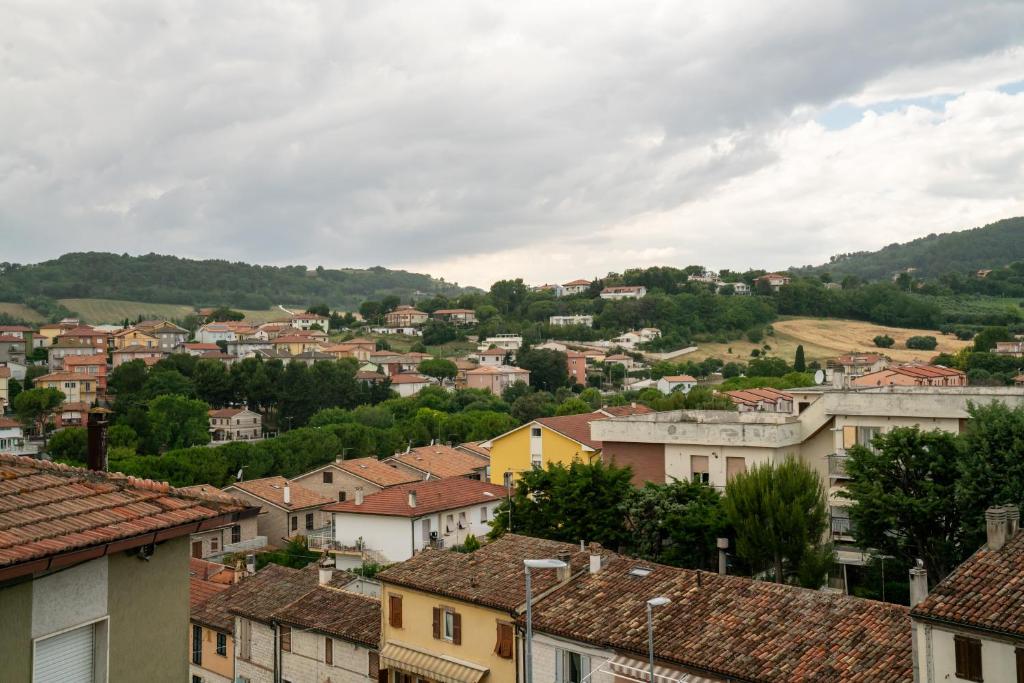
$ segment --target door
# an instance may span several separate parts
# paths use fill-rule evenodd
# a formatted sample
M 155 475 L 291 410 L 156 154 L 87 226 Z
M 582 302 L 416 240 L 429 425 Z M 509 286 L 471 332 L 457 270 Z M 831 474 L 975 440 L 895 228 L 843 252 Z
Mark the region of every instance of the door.
M 202 541 L 193 541 L 191 545 L 191 556 L 194 558 L 201 559 L 203 554 L 203 546 Z
M 91 624 L 36 642 L 33 669 L 33 682 L 38 683 L 93 683 L 95 676 L 95 625 Z

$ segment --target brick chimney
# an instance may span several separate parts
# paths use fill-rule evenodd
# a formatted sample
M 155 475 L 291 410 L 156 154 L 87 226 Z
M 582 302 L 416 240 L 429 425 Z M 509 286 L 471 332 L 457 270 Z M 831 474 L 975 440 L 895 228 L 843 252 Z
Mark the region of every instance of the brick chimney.
M 110 411 L 103 408 L 95 408 L 89 411 L 87 419 L 87 466 L 89 470 L 98 471 L 106 471 L 108 467 L 107 452 L 107 440 L 106 435 L 109 422 L 108 416 Z

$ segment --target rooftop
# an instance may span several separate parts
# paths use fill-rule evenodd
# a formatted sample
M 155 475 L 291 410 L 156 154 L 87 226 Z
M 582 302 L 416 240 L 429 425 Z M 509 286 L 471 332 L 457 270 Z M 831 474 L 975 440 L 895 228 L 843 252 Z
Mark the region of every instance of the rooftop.
M 293 601 L 280 607 L 272 614 L 275 620 L 298 627 L 312 630 L 376 649 L 380 647 L 381 613 L 381 604 L 379 599 L 343 590 L 330 584 L 316 586 L 312 590 Z
M 427 514 L 501 500 L 508 494 L 503 486 L 463 477 L 451 477 L 397 485 L 366 496 L 361 505 L 352 499 L 327 505 L 322 509 L 333 512 L 404 517 L 418 517 Z M 416 495 L 416 504 L 413 508 L 409 503 L 409 495 L 413 491 Z
M 225 609 L 228 613 L 263 622 L 269 622 L 277 610 L 295 601 L 313 589 L 318 583 L 318 566 L 314 563 L 303 569 L 294 569 L 275 564 L 269 564 L 253 576 L 244 580 L 228 593 L 231 599 Z
M 156 540 L 188 535 L 196 531 L 223 525 L 242 516 L 256 515 L 257 509 L 244 502 L 220 493 L 208 496 L 173 488 L 165 483 L 135 478 L 118 473 L 96 472 L 27 457 L 0 454 L 0 580 L 67 566 L 93 558 L 150 544 Z
M 234 571 L 229 569 L 224 565 L 196 558 L 190 558 L 189 567 L 190 589 L 189 593 L 190 607 L 193 608 L 211 598 L 215 595 L 228 589 L 233 583 Z
M 683 375 L 679 375 L 663 376 L 662 378 L 669 382 L 696 382 L 696 379 L 692 376 L 684 374 Z
M 419 477 L 389 465 L 375 457 L 365 457 L 336 461 L 332 466 L 383 487 L 419 481 Z
M 591 438 L 590 423 L 608 418 L 604 413 L 596 412 L 564 416 L 537 418 L 534 422 L 576 441 L 590 448 L 597 450 L 601 449 L 601 441 Z
M 438 478 L 470 475 L 487 466 L 488 460 L 465 452 L 446 445 L 432 445 L 415 448 L 403 453 L 392 456 L 389 460 L 394 460 Z
M 266 501 L 278 507 L 293 510 L 319 506 L 331 502 L 329 498 L 322 497 L 314 492 L 296 483 L 292 483 L 280 476 L 274 476 L 235 483 L 225 487 L 225 491 L 236 489 Z M 284 490 L 287 485 L 290 489 L 290 497 L 291 501 L 288 505 L 284 501 Z

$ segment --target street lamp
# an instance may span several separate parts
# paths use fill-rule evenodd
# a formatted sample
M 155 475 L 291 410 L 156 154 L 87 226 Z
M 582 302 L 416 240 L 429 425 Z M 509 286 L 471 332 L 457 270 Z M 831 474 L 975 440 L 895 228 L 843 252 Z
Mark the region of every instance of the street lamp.
M 663 596 L 659 596 L 647 600 L 646 605 L 648 633 L 649 659 L 649 665 L 650 683 L 655 683 L 654 644 L 653 613 L 652 615 L 653 607 L 661 607 L 667 605 L 672 601 L 668 598 Z
M 564 561 L 556 559 L 524 559 L 525 575 L 526 601 L 526 637 L 524 650 L 525 656 L 525 683 L 532 683 L 532 598 L 531 569 L 564 569 L 567 565 Z

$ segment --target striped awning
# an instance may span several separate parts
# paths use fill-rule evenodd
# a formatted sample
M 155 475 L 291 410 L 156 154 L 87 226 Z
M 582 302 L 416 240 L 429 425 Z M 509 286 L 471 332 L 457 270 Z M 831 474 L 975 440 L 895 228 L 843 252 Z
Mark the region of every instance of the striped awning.
M 616 675 L 619 679 L 641 683 L 651 683 L 648 662 L 624 656 L 615 656 L 600 667 L 602 671 Z M 654 683 L 716 683 L 717 679 L 711 679 L 656 664 L 654 672 Z
M 395 669 L 423 676 L 440 683 L 478 683 L 489 669 L 441 656 L 431 654 L 409 647 L 389 642 L 380 652 L 380 664 L 382 668 Z

